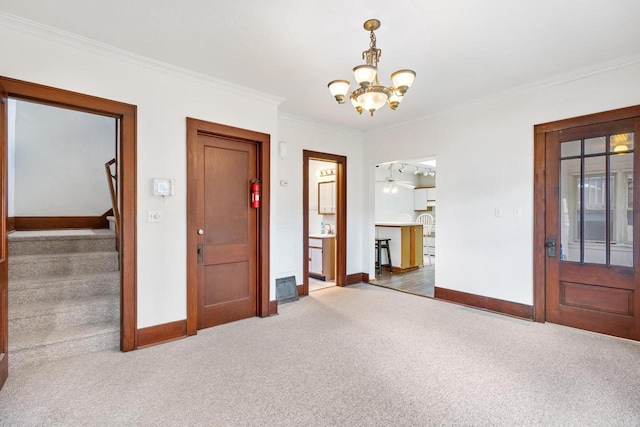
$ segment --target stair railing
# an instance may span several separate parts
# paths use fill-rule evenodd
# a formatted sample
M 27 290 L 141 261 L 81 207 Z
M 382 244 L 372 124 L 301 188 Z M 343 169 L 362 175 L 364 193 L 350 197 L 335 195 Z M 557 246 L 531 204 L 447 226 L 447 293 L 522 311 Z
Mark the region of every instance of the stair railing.
M 115 220 L 116 236 L 118 236 L 120 226 L 119 221 L 118 201 L 117 196 L 117 168 L 112 172 L 111 166 L 117 162 L 115 158 L 105 163 L 105 167 L 109 188 L 113 210 Z

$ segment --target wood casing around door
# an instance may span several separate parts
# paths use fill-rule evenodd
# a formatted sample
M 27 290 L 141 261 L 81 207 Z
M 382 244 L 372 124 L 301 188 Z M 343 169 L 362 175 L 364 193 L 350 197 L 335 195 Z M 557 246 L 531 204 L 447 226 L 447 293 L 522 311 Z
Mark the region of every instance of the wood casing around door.
M 120 206 L 121 228 L 118 233 L 120 264 L 120 347 L 122 351 L 130 351 L 136 349 L 137 302 L 136 301 L 137 279 L 136 246 L 136 191 L 137 183 L 136 160 L 136 136 L 137 106 L 129 104 L 13 79 L 0 76 L 0 86 L 4 87 L 8 96 L 12 98 L 115 118 L 119 121 L 119 150 L 120 190 L 118 195 Z M 6 204 L 6 188 L 3 183 L 3 191 Z M 4 225 L 7 221 L 5 212 L 2 221 Z
M 335 186 L 336 212 L 335 247 L 336 255 L 335 280 L 336 286 L 347 286 L 347 280 L 346 266 L 347 258 L 347 158 L 343 156 L 307 150 L 303 150 L 303 231 L 304 235 L 303 242 L 303 284 L 299 293 L 301 295 L 308 295 L 309 289 L 309 241 L 308 237 L 309 231 L 309 164 L 310 160 L 315 160 L 332 162 L 336 162 L 336 177 Z
M 574 188 L 573 184 L 567 183 L 561 177 L 561 162 L 576 159 L 581 171 L 577 176 L 579 193 L 585 175 L 586 159 L 603 158 L 601 175 L 609 177 L 614 173 L 610 170 L 611 158 L 620 155 L 612 151 L 610 136 L 629 133 L 640 136 L 640 105 L 535 126 L 534 163 L 534 320 L 541 322 L 547 321 L 601 333 L 640 340 L 640 292 L 637 269 L 640 264 L 640 227 L 634 225 L 631 242 L 633 248 L 632 265 L 618 265 L 610 260 L 609 243 L 613 233 L 605 226 L 606 240 L 591 245 L 599 244 L 606 252 L 605 263 L 599 263 L 585 258 L 584 251 L 586 238 L 580 228 L 581 221 L 576 222 L 580 233 L 571 236 L 569 242 L 578 241 L 580 256 L 578 261 L 572 258 L 560 260 L 560 255 L 568 253 L 569 247 L 562 247 L 561 230 L 569 228 L 568 218 L 575 213 L 565 211 L 566 200 L 559 201 L 560 197 L 566 198 L 560 185 Z M 637 138 L 632 147 L 625 155 L 632 155 L 633 182 L 640 180 L 640 157 Z M 640 186 L 634 184 L 631 198 L 633 205 L 633 224 L 640 224 Z M 578 147 L 583 147 L 578 155 L 561 155 L 561 145 L 579 142 Z M 592 141 L 603 140 L 603 151 L 585 152 L 586 140 Z M 547 252 L 546 242 L 548 237 L 557 239 L 557 252 Z M 605 193 L 615 198 L 615 190 L 612 185 Z M 606 224 L 613 225 L 613 219 L 607 219 Z M 606 209 L 614 205 L 607 200 Z M 564 212 L 566 218 L 560 219 L 560 212 Z
M 253 315 L 265 317 L 270 315 L 269 286 L 269 275 L 270 139 L 269 135 L 199 120 L 187 117 L 187 335 L 194 335 L 200 327 L 210 326 Z M 253 178 L 260 180 L 262 188 L 261 207 L 257 209 L 249 208 L 249 187 Z M 221 288 L 220 284 L 241 281 L 251 287 L 248 291 L 240 286 Z M 238 170 L 243 176 L 232 176 Z M 222 197 L 219 206 L 215 197 Z M 204 176 L 204 170 L 209 170 L 208 177 Z M 228 181 L 223 180 L 225 175 L 229 177 Z M 224 211 L 225 206 L 232 211 Z

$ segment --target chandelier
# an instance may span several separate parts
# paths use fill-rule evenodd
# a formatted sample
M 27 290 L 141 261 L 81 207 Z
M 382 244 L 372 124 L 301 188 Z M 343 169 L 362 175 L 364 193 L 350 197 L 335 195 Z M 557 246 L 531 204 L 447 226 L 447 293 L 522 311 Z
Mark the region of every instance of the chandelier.
M 349 94 L 350 82 L 346 80 L 332 80 L 328 85 L 329 90 L 339 104 L 345 104 L 347 95 L 360 115 L 365 109 L 373 116 L 374 112 L 387 103 L 392 110 L 396 109 L 414 80 L 416 74 L 413 70 L 401 69 L 391 74 L 392 86 L 382 86 L 378 79 L 378 63 L 381 56 L 381 49 L 376 48 L 376 37 L 374 31 L 380 28 L 380 21 L 376 19 L 370 19 L 365 22 L 363 26 L 366 31 L 370 31 L 370 47 L 361 54 L 365 64 L 356 66 L 353 70 L 354 76 L 359 87 Z

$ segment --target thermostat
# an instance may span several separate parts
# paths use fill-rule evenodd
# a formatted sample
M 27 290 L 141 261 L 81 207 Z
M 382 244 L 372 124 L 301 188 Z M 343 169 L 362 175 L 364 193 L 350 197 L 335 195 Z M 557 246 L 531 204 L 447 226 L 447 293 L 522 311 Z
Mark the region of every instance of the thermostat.
M 155 178 L 153 181 L 153 196 L 173 196 L 175 193 L 175 179 L 166 179 Z

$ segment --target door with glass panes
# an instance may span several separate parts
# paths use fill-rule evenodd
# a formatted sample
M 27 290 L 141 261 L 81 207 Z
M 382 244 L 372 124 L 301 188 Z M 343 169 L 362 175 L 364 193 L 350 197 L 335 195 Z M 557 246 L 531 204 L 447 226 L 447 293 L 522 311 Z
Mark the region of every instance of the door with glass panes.
M 577 328 L 633 339 L 640 339 L 637 274 L 638 253 L 633 242 L 638 242 L 639 230 L 633 226 L 638 222 L 639 200 L 634 195 L 634 185 L 638 172 L 635 138 L 640 126 L 640 118 L 611 119 L 605 114 L 607 121 L 546 132 L 544 136 L 545 152 L 545 242 L 545 288 L 544 297 L 547 321 Z

